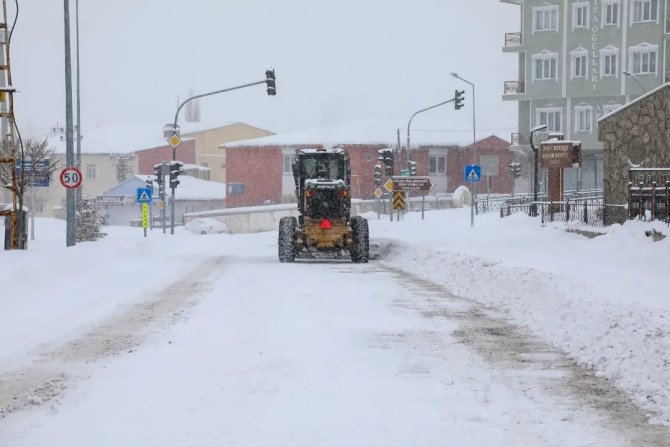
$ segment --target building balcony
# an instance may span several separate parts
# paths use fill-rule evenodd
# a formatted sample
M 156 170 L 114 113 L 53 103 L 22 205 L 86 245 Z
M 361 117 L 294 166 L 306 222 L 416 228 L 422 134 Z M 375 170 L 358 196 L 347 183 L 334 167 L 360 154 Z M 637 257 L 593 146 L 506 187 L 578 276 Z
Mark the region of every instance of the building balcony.
M 505 81 L 504 86 L 504 95 L 520 95 L 525 93 L 525 81 Z
M 520 50 L 523 44 L 522 33 L 520 32 L 513 33 L 505 33 L 505 40 L 504 44 L 503 51 L 507 52 Z

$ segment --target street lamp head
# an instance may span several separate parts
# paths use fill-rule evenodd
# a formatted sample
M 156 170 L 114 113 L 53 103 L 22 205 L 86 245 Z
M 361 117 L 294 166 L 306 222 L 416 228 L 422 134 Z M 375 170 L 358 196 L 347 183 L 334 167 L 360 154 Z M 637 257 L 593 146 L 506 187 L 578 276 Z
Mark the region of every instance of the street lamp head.
M 452 76 L 456 78 L 459 78 L 459 75 L 457 73 L 453 72 L 452 71 L 451 76 Z
M 540 125 L 533 128 L 530 132 L 533 133 L 545 130 L 547 129 L 547 125 L 545 124 L 541 125 Z
M 631 76 L 631 73 L 628 71 L 624 70 L 622 73 L 627 76 Z

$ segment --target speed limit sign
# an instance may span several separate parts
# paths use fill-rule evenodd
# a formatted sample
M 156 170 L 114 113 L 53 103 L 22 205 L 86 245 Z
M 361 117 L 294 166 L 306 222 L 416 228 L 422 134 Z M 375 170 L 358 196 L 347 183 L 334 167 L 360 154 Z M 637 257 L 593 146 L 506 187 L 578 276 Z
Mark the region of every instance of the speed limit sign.
M 82 176 L 81 172 L 78 168 L 73 166 L 65 167 L 61 172 L 60 177 L 60 181 L 63 186 L 69 189 L 76 189 L 81 185 L 82 181 Z

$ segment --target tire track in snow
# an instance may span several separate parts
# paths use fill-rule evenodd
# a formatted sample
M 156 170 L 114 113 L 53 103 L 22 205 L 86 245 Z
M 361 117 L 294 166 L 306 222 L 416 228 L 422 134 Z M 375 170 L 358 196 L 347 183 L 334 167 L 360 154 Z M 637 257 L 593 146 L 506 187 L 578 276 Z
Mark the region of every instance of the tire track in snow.
M 71 372 L 78 365 L 94 362 L 108 357 L 131 352 L 148 339 L 152 333 L 163 327 L 171 325 L 186 318 L 186 312 L 200 301 L 209 287 L 210 281 L 217 276 L 225 262 L 226 258 L 210 258 L 201 263 L 198 267 L 180 279 L 170 284 L 147 299 L 134 305 L 94 327 L 83 335 L 40 353 L 38 359 L 26 368 L 0 375 L 0 420 L 15 412 L 34 406 L 44 404 L 57 398 L 78 379 Z
M 455 296 L 443 287 L 397 268 L 392 267 L 382 262 L 378 267 L 397 276 L 402 284 L 414 291 L 414 298 L 423 296 L 424 300 L 398 301 L 396 305 L 407 310 L 418 312 L 427 318 L 443 318 L 457 324 L 458 328 L 453 335 L 476 352 L 504 376 L 513 387 L 532 399 L 537 393 L 529 383 L 541 383 L 543 394 L 549 395 L 559 405 L 572 405 L 578 408 L 588 407 L 598 414 L 604 416 L 607 429 L 618 434 L 631 446 L 661 447 L 669 445 L 670 431 L 666 426 L 648 424 L 648 415 L 632 402 L 630 398 L 605 378 L 598 377 L 590 370 L 579 365 L 565 353 L 541 341 L 522 328 L 507 321 L 502 314 L 473 300 Z

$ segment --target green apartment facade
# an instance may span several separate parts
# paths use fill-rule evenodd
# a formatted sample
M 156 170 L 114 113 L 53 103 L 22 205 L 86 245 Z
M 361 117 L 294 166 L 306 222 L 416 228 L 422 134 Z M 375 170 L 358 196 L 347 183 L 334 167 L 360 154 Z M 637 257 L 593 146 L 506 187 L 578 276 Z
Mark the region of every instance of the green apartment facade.
M 546 123 L 550 132 L 561 132 L 566 139 L 583 141 L 584 159 L 582 176 L 584 188 L 602 187 L 602 145 L 597 139 L 597 119 L 668 80 L 670 58 L 667 41 L 670 37 L 668 0 L 499 0 L 520 7 L 521 31 L 506 33 L 503 52 L 518 54 L 518 78 L 505 82 L 503 100 L 518 101 L 518 132 L 512 136 L 513 145 L 527 146 L 530 128 Z M 566 188 L 577 185 L 577 170 L 567 169 L 566 174 Z

